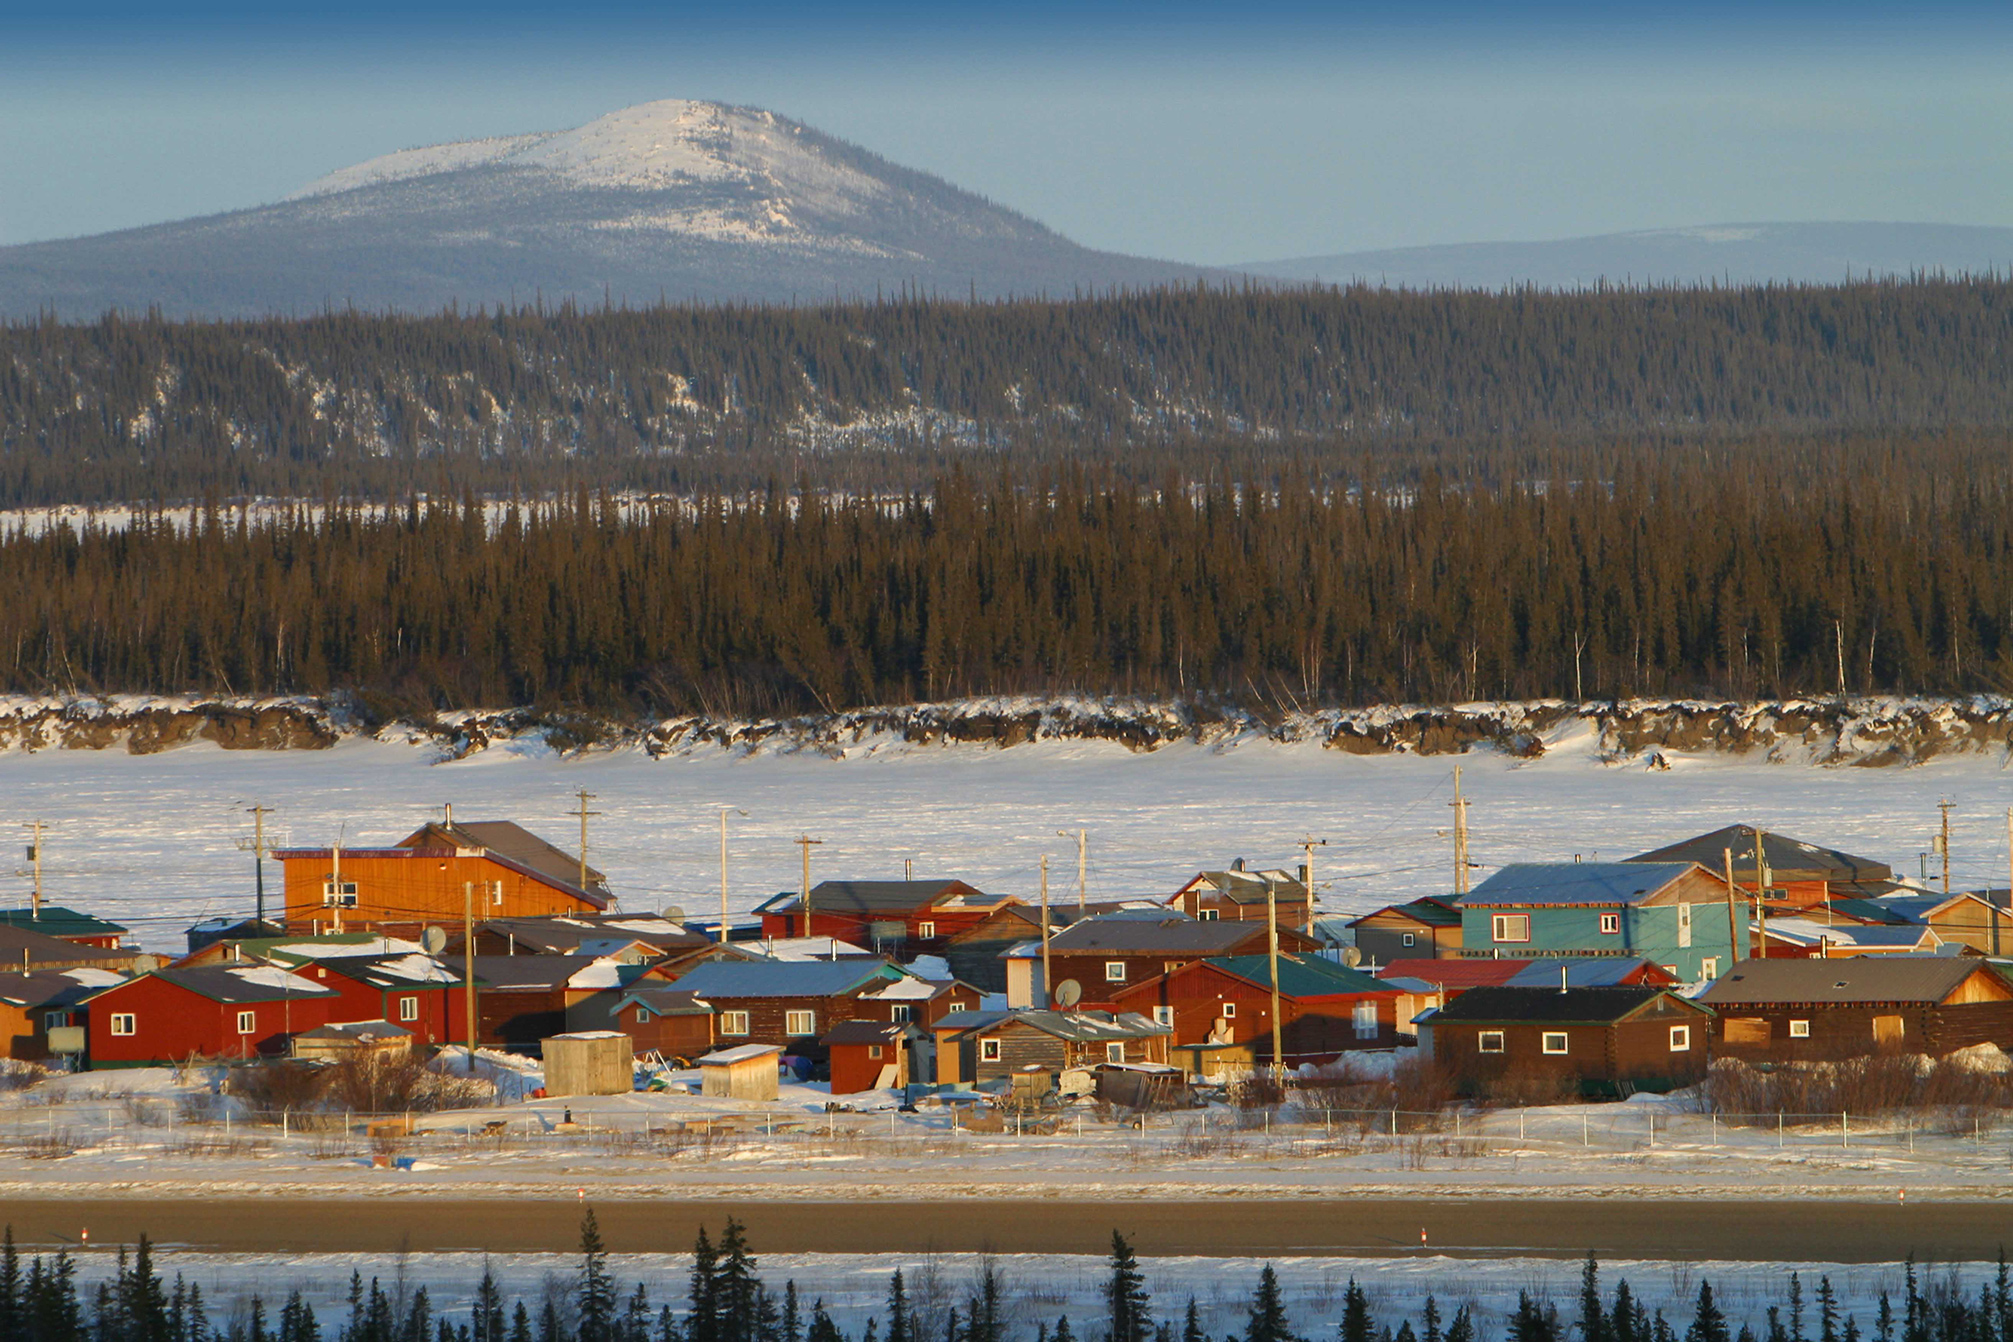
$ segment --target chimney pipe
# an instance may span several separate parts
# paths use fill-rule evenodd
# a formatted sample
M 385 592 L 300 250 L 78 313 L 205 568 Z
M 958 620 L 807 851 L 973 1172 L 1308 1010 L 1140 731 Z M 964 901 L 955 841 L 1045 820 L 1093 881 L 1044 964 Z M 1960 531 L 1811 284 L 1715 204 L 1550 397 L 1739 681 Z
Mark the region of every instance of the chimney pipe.
M 1568 992 L 1568 975 L 1569 971 L 1567 966 L 1562 964 L 1560 967 L 1560 983 L 1559 990 L 1562 995 Z

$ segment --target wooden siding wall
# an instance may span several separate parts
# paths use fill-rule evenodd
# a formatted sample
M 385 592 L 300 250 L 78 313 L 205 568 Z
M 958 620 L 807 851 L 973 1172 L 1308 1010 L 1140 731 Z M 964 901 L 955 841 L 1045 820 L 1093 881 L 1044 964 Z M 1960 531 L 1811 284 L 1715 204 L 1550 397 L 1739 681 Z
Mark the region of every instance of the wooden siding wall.
M 1937 1056 L 1985 1042 L 2013 1051 L 2013 1000 L 1940 1006 L 1921 1004 L 1770 1004 L 1763 1006 L 1730 1005 L 1720 1008 L 1713 1027 L 1714 1055 L 1747 1060 L 1832 1061 L 1877 1052 L 1874 1018 L 1897 1015 L 1904 1022 L 1901 1040 L 1886 1047 Z M 1789 1037 L 1790 1020 L 1809 1020 L 1810 1035 L 1802 1039 Z M 1756 1041 L 1742 1026 L 1756 1020 L 1768 1026 L 1768 1039 Z
M 1173 1007 L 1174 1046 L 1206 1043 L 1227 1001 L 1236 1004 L 1237 1012 L 1228 1021 L 1231 1041 L 1251 1046 L 1270 1062 L 1270 988 L 1197 964 L 1117 996 L 1114 1006 L 1152 1018 L 1154 1006 Z M 1346 1050 L 1393 1048 L 1397 1043 L 1396 992 L 1387 994 L 1343 995 L 1301 999 L 1281 996 L 1281 1041 L 1289 1063 L 1327 1060 Z M 1359 1039 L 1354 1031 L 1353 1010 L 1356 1001 L 1368 999 L 1377 1003 L 1378 1031 L 1374 1038 Z
M 342 881 L 357 884 L 358 907 L 340 910 L 343 930 L 363 931 L 434 924 L 457 931 L 463 922 L 466 881 L 476 884 L 474 918 L 533 917 L 598 911 L 589 903 L 485 857 L 424 854 L 401 857 L 345 854 L 341 862 Z M 285 916 L 289 928 L 333 930 L 338 911 L 323 904 L 323 886 L 334 866 L 328 857 L 300 857 L 284 859 Z M 502 903 L 495 902 L 493 884 L 503 882 Z
M 736 998 L 707 993 L 705 999 L 722 1018 L 729 1011 L 747 1011 L 749 1018 L 749 1034 L 729 1035 L 715 1026 L 720 1048 L 752 1044 L 780 1045 L 792 1055 L 822 1060 L 826 1052 L 819 1038 L 836 1024 L 851 1020 L 886 1019 L 870 1012 L 869 1008 L 886 1006 L 882 1003 L 863 1003 L 856 994 L 822 998 L 800 997 L 760 997 Z M 795 1036 L 787 1034 L 787 1012 L 808 1010 L 814 1013 L 813 1029 L 809 1035 Z M 883 984 L 870 984 L 867 991 L 875 991 Z

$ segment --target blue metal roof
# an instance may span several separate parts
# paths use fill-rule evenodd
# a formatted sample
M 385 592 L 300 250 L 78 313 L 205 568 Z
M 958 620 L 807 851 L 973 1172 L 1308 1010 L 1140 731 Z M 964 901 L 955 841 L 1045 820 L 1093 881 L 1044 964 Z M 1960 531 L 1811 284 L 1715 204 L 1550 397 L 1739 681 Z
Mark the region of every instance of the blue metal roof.
M 1601 862 L 1597 863 L 1527 863 L 1506 865 L 1455 902 L 1463 906 L 1584 905 L 1622 906 L 1640 904 L 1695 867 L 1692 863 Z
M 1510 977 L 1503 986 L 1520 987 L 1558 987 L 1561 969 L 1565 970 L 1567 987 L 1635 986 L 1622 983 L 1627 976 L 1640 970 L 1645 962 L 1641 957 L 1618 956 L 1614 957 L 1565 958 L 1534 961 Z
M 842 995 L 867 983 L 904 977 L 903 971 L 887 963 L 856 958 L 831 961 L 713 961 L 700 963 L 675 981 L 676 988 L 709 997 L 735 998 L 752 997 L 829 997 Z

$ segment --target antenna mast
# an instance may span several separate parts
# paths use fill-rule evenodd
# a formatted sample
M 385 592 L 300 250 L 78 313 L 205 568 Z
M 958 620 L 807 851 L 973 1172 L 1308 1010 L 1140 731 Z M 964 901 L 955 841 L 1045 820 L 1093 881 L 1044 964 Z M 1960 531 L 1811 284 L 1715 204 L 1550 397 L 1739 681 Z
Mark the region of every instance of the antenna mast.
M 580 842 L 578 862 L 579 887 L 585 893 L 588 888 L 588 866 L 587 861 L 588 839 L 588 821 L 590 817 L 598 816 L 603 813 L 590 810 L 588 804 L 597 797 L 583 787 L 578 791 L 579 807 L 575 813 L 580 821 Z

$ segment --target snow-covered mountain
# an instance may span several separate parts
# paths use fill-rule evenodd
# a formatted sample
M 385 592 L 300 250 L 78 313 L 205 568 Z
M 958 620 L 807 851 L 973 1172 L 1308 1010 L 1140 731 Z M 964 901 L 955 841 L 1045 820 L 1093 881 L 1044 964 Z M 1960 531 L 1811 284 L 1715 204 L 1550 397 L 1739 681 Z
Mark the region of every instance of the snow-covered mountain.
M 916 289 L 956 295 L 1065 294 L 1083 288 L 1154 284 L 1206 274 L 1197 268 L 1093 251 L 983 198 L 764 110 L 670 99 L 618 111 L 574 129 L 407 149 L 333 172 L 271 206 L 86 238 L 0 248 L 0 314 L 21 315 L 52 307 L 68 317 L 155 306 L 175 315 L 307 313 L 332 305 L 412 311 L 529 300 L 646 303 L 669 299 L 805 301 Z
M 1844 223 L 1744 223 L 1652 230 L 1551 241 L 1460 244 L 1389 249 L 1253 263 L 1236 269 L 1283 280 L 1415 288 L 1500 288 L 1514 284 L 1566 290 L 1594 285 L 1739 284 L 1775 282 L 1835 284 L 1854 278 L 1918 273 L 1975 274 L 2013 270 L 2013 228 L 1933 224 L 1848 222 Z

